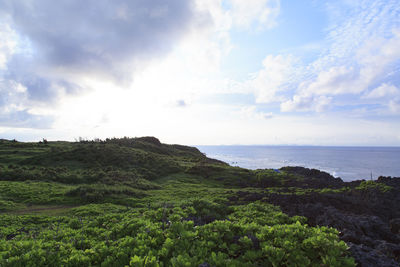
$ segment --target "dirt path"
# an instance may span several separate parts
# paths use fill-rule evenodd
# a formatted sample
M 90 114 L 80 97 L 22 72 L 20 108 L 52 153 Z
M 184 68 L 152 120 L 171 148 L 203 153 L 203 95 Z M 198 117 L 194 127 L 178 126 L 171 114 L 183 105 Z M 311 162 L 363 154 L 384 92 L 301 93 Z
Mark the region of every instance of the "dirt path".
M 49 211 L 60 211 L 60 213 L 69 209 L 76 208 L 74 207 L 78 207 L 81 205 L 59 205 L 55 206 L 33 206 L 19 210 L 17 210 L 9 213 L 14 214 L 18 214 L 18 215 L 35 213 L 39 214 L 46 213 Z

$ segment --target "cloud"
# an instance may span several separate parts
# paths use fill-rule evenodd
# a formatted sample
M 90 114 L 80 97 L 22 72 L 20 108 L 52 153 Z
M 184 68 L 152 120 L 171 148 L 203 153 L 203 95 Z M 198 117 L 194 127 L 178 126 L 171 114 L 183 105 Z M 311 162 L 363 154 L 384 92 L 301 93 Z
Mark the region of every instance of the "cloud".
M 344 66 L 339 67 L 332 67 L 327 71 L 323 71 L 318 74 L 317 78 L 302 90 L 309 95 L 333 95 L 351 93 L 357 93 L 361 90 L 357 83 L 358 82 L 358 78 L 357 74 L 352 68 L 348 68 Z
M 332 99 L 332 97 L 320 96 L 314 96 L 294 95 L 293 99 L 282 102 L 280 106 L 282 112 L 286 112 L 301 111 L 303 112 L 308 111 L 322 112 L 327 110 L 329 107 L 331 103 Z
M 271 112 L 264 112 L 258 111 L 256 106 L 252 105 L 254 106 L 244 106 L 240 108 L 239 113 L 240 117 L 246 120 L 261 120 L 270 119 L 274 117 L 273 113 Z
M 82 2 L 75 0 L 61 0 L 56 2 L 49 0 L 27 1 L 5 1 L 3 3 L 3 12 L 9 16 L 8 26 L 20 36 L 27 39 L 30 47 L 30 52 L 20 54 L 10 60 L 8 78 L 21 82 L 25 85 L 26 81 L 21 80 L 20 76 L 38 76 L 33 78 L 32 89 L 38 81 L 46 88 L 46 80 L 50 87 L 53 79 L 72 84 L 70 80 L 78 77 L 87 76 L 108 78 L 118 82 L 130 81 L 132 73 L 139 63 L 143 65 L 148 60 L 163 55 L 171 50 L 172 46 L 183 36 L 194 23 L 200 23 L 207 15 L 196 12 L 193 1 L 174 0 L 166 1 L 159 0 L 151 1 L 104 0 L 96 1 L 92 0 L 85 3 L 86 8 L 82 8 Z
M 388 97 L 398 96 L 400 95 L 400 91 L 397 87 L 390 84 L 384 83 L 378 87 L 372 90 L 366 94 L 362 96 L 362 98 L 369 99 L 385 98 Z
M 168 54 L 179 41 L 183 39 L 192 28 L 201 28 L 210 23 L 210 15 L 204 10 L 198 12 L 194 0 L 145 1 L 139 0 L 90 0 L 85 2 L 85 8 L 79 0 L 63 0 L 57 1 L 47 0 L 27 1 L 1 0 L 0 5 L 0 78 L 3 84 L 10 83 L 26 89 L 20 109 L 30 114 L 30 108 L 39 105 L 52 105 L 66 95 L 78 95 L 93 89 L 88 86 L 90 80 L 110 81 L 126 88 L 131 82 L 134 74 L 143 70 L 151 62 Z M 3 102 L 3 111 L 11 105 Z M 15 90 L 12 88 L 6 89 L 2 91 Z
M 3 22 L 0 21 L 0 70 L 2 70 L 6 69 L 8 60 L 14 52 L 16 47 L 16 35 L 14 31 L 8 25 Z
M 400 21 L 398 15 L 400 11 L 400 7 L 395 1 L 374 0 L 346 1 L 334 1 L 327 4 L 327 15 L 329 16 L 330 24 L 327 34 L 326 40 L 330 45 L 323 55 L 315 62 L 315 67 L 323 67 L 334 64 L 338 65 L 349 64 L 349 60 L 354 60 L 355 55 L 360 54 L 362 57 L 364 53 L 359 54 L 360 50 L 368 51 L 366 44 L 387 40 L 393 37 L 393 30 L 400 27 Z
M 44 59 L 44 63 L 48 64 L 53 67 L 77 71 L 110 73 L 117 77 L 124 76 L 123 68 L 133 60 L 143 57 L 148 57 L 168 51 L 174 43 L 189 27 L 194 13 L 192 1 L 172 0 L 167 2 L 159 0 L 151 1 L 112 1 L 108 0 L 90 1 L 86 3 L 87 8 L 83 8 L 80 1 L 61 0 L 56 2 L 49 0 L 39 0 L 34 2 L 20 1 L 6 1 L 9 11 L 12 15 L 13 26 L 19 34 L 26 36 L 30 41 L 36 54 Z
M 357 51 L 357 55 L 356 60 L 361 66 L 360 75 L 364 82 L 366 87 L 373 83 L 378 79 L 384 77 L 387 72 L 398 64 L 400 59 L 400 52 L 398 48 L 400 45 L 400 24 L 398 28 L 393 29 L 391 33 L 385 38 L 380 36 L 373 36 L 367 40 L 366 40 L 364 45 Z
M 24 110 L 26 105 L 27 99 L 27 91 L 26 87 L 25 87 L 20 84 L 13 81 L 8 81 L 0 80 L 0 113 L 5 113 Z
M 34 114 L 30 110 L 26 108 L 28 100 L 27 91 L 26 87 L 25 87 L 20 84 L 13 81 L 8 81 L 0 80 L 0 126 L 4 126 L 22 128 L 49 128 L 53 120 L 52 116 L 45 116 Z
M 254 76 L 243 85 L 249 88 L 254 92 L 256 99 L 256 103 L 267 103 L 274 102 L 282 100 L 280 93 L 288 89 L 288 87 L 295 75 L 296 70 L 295 67 L 296 59 L 288 54 L 288 56 L 278 55 L 277 56 L 269 55 L 262 61 L 263 69 L 252 75 Z
M 326 41 L 329 46 L 318 58 L 308 65 L 303 66 L 303 82 L 299 83 L 291 99 L 286 99 L 281 102 L 281 111 L 301 111 L 318 110 L 323 111 L 328 104 L 333 105 L 341 101 L 333 101 L 345 95 L 352 95 L 354 101 L 359 102 L 362 98 L 367 99 L 375 98 L 381 94 L 388 94 L 393 93 L 394 89 L 383 85 L 392 81 L 396 83 L 395 78 L 399 73 L 397 67 L 400 62 L 400 21 L 399 17 L 400 11 L 399 5 L 393 2 L 364 0 L 353 2 L 348 6 L 329 4 L 329 14 L 335 14 L 331 19 L 331 24 Z M 345 15 L 341 10 L 346 10 Z M 370 89 L 370 93 L 364 93 Z M 346 1 L 344 5 L 350 4 Z M 378 89 L 379 85 L 384 86 Z
M 50 128 L 54 120 L 51 116 L 47 116 L 31 114 L 28 110 L 23 110 L 21 111 L 16 111 L 5 113 L 0 113 L 0 126 L 3 126 L 17 128 L 34 128 L 43 129 Z
M 389 105 L 389 109 L 392 113 L 399 114 L 400 114 L 400 97 L 397 98 L 392 100 L 390 100 L 388 107 Z
M 230 8 L 233 24 L 240 28 L 247 29 L 254 27 L 258 30 L 274 28 L 277 24 L 276 20 L 280 12 L 280 0 L 249 0 L 245 1 L 239 0 L 230 0 L 231 10 Z

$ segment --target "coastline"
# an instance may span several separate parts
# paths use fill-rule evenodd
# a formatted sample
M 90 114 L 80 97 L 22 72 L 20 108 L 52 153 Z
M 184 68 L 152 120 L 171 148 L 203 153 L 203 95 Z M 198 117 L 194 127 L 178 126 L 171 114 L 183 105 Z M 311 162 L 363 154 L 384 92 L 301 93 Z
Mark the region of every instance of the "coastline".
M 278 169 L 285 166 L 299 166 L 307 168 L 312 168 L 324 171 L 329 173 L 335 177 L 340 177 L 345 181 L 362 180 L 360 179 L 370 180 L 371 174 L 374 181 L 380 176 L 400 176 L 400 147 L 361 147 L 327 146 L 196 146 L 209 157 L 218 159 L 226 162 L 233 166 L 237 166 L 253 170 L 258 169 L 271 168 Z

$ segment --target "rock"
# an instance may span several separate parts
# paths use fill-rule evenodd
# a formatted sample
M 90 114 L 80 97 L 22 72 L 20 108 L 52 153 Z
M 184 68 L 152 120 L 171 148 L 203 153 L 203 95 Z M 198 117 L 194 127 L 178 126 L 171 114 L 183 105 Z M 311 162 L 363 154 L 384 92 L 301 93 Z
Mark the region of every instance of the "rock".
M 392 219 L 390 222 L 390 226 L 391 232 L 395 234 L 399 234 L 400 232 L 400 218 L 396 218 L 398 219 Z
M 399 267 L 399 262 L 389 257 L 388 257 L 380 251 L 374 249 L 368 246 L 362 245 L 364 244 L 357 245 L 350 243 L 348 243 L 351 252 L 356 261 L 360 267 Z
M 309 188 L 324 188 L 328 187 L 333 188 L 338 188 L 343 186 L 345 184 L 341 178 L 336 178 L 328 173 L 316 169 L 312 169 L 301 167 L 283 167 L 279 170 L 294 174 L 302 176 L 305 178 L 298 186 L 305 185 Z
M 253 244 L 253 248 L 257 250 L 260 249 L 260 243 L 259 239 L 255 236 L 251 234 L 249 234 L 247 235 L 250 240 L 251 238 L 251 240 Z
M 11 234 L 9 234 L 6 236 L 6 240 L 8 241 L 13 239 L 18 235 L 14 233 Z
M 264 201 L 281 207 L 282 211 L 291 216 L 298 215 L 308 218 L 308 224 L 312 226 L 316 225 L 334 227 L 340 231 L 339 237 L 349 245 L 352 254 L 359 266 L 400 266 L 400 210 L 397 205 L 400 201 L 400 178 L 380 177 L 377 182 L 393 187 L 390 191 L 383 192 L 378 189 L 360 190 L 356 188 L 363 181 L 344 182 L 320 171 L 298 167 L 285 167 L 280 170 L 303 176 L 303 180 L 285 183 L 277 193 L 240 191 L 229 198 L 232 204 L 241 204 L 258 200 Z M 331 188 L 350 187 L 349 191 L 340 193 L 317 193 L 295 194 L 291 186 L 303 188 Z M 256 239 L 252 241 L 256 246 Z

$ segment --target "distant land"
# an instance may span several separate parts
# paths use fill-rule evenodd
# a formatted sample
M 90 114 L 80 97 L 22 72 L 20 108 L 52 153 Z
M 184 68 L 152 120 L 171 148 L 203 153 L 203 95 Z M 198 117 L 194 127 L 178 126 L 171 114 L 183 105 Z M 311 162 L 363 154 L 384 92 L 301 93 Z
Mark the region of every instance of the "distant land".
M 346 181 L 351 181 L 361 179 L 371 179 L 371 173 L 374 180 L 381 176 L 400 176 L 400 147 L 378 147 L 342 146 L 279 146 L 255 145 L 253 146 L 197 146 L 201 151 L 206 153 L 209 157 L 220 159 L 233 165 L 251 169 L 276 168 L 280 168 L 287 165 L 314 168 L 328 172 L 335 177 L 339 177 Z

